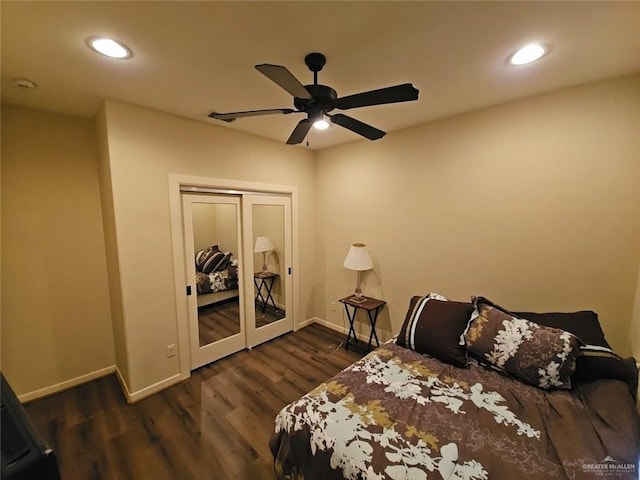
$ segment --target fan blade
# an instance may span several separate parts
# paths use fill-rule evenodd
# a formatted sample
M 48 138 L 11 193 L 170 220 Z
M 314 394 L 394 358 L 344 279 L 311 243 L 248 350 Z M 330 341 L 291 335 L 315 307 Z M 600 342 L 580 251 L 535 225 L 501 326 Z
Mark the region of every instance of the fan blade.
M 305 99 L 313 99 L 312 95 L 307 90 L 287 68 L 282 66 L 267 64 L 262 64 L 254 66 L 257 70 L 295 97 Z
M 383 137 L 387 133 L 372 126 L 350 117 L 343 114 L 330 115 L 331 122 L 337 124 L 371 140 L 375 140 Z
M 418 99 L 419 90 L 409 83 L 393 86 L 352 95 L 337 99 L 336 107 L 341 110 L 345 110 L 353 108 L 400 102 L 413 101 Z
M 298 113 L 296 110 L 283 108 L 281 109 L 271 109 L 259 110 L 236 112 L 222 113 L 212 112 L 207 116 L 214 119 L 222 120 L 228 122 L 232 122 L 237 118 L 255 116 L 275 114 L 283 114 Z
M 309 119 L 302 119 L 297 125 L 290 136 L 286 143 L 290 145 L 297 144 L 301 143 L 304 139 L 308 133 L 312 125 L 312 121 Z

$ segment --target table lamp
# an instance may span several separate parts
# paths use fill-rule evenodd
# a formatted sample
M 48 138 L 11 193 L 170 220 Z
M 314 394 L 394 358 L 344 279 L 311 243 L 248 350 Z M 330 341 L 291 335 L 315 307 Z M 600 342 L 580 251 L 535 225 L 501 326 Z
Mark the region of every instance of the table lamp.
M 263 265 L 261 274 L 265 275 L 269 273 L 267 269 L 266 260 L 266 252 L 270 251 L 275 249 L 275 246 L 269 237 L 264 235 L 261 235 L 256 238 L 254 252 L 259 253 L 263 253 Z
M 348 269 L 357 271 L 357 284 L 354 296 L 350 298 L 350 301 L 357 303 L 364 303 L 366 299 L 361 292 L 361 272 L 372 269 L 374 266 L 365 244 L 361 243 L 353 243 L 350 248 L 344 261 L 343 266 Z

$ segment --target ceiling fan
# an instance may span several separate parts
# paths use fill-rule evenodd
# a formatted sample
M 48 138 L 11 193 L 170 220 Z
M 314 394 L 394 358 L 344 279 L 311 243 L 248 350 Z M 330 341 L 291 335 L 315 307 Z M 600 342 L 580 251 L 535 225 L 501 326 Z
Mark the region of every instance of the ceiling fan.
M 386 132 L 341 113 L 330 114 L 334 109 L 343 110 L 369 106 L 418 100 L 419 91 L 411 83 L 407 83 L 365 92 L 338 98 L 336 91 L 331 87 L 323 85 L 317 83 L 318 73 L 326 63 L 326 57 L 320 53 L 310 53 L 305 58 L 305 64 L 313 73 L 314 79 L 312 85 L 302 85 L 294 75 L 284 66 L 265 64 L 261 64 L 254 66 L 257 70 L 292 95 L 295 109 L 287 108 L 268 109 L 236 112 L 222 113 L 213 112 L 207 115 L 211 118 L 231 122 L 238 118 L 244 117 L 277 114 L 306 113 L 308 118 L 302 120 L 297 124 L 286 143 L 291 144 L 299 144 L 304 140 L 314 122 L 328 117 L 331 122 L 354 132 L 370 140 L 375 140 L 383 137 Z

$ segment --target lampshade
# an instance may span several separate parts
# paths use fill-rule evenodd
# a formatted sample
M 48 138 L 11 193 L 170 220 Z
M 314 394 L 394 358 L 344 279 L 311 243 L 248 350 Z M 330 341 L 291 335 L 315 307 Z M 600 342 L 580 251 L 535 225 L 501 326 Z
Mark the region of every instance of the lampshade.
M 274 250 L 275 246 L 269 237 L 265 236 L 257 236 L 255 245 L 254 252 L 259 253 L 265 252 L 267 251 Z
M 374 266 L 365 244 L 361 243 L 353 243 L 348 252 L 343 264 L 344 267 L 350 270 L 361 271 L 372 269 Z

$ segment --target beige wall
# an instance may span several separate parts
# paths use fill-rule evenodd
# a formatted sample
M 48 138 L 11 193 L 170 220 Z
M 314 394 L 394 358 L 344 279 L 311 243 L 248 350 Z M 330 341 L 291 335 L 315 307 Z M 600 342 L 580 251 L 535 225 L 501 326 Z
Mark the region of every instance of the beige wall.
M 225 204 L 193 203 L 192 208 L 193 234 L 194 240 L 194 251 L 201 249 L 205 249 L 213 245 L 217 245 L 222 252 L 231 251 L 234 255 L 238 256 L 238 236 L 237 227 L 239 210 L 235 204 Z
M 113 200 L 114 218 L 127 349 L 128 389 L 134 393 L 179 374 L 179 356 L 167 359 L 166 346 L 178 343 L 170 221 L 168 174 L 192 175 L 297 186 L 299 190 L 300 222 L 300 311 L 303 318 L 313 317 L 312 296 L 315 243 L 313 157 L 312 152 L 214 126 L 109 100 L 106 104 L 106 125 Z
M 342 326 L 345 319 L 340 309 L 330 310 L 331 303 L 353 291 L 356 275 L 340 266 L 352 241 L 367 242 L 376 267 L 364 276 L 364 291 L 390 302 L 380 318 L 380 331 L 398 332 L 410 295 L 436 290 L 458 300 L 481 293 L 513 309 L 558 310 L 593 309 L 599 312 L 609 341 L 623 354 L 631 349 L 640 358 L 640 181 L 639 142 L 640 80 L 638 76 L 592 84 L 475 112 L 394 133 L 379 142 L 359 141 L 317 153 L 109 100 L 95 122 L 33 110 L 2 106 L 2 369 L 19 394 L 49 387 L 115 364 L 129 389 L 135 392 L 178 373 L 177 358 L 166 359 L 166 345 L 177 342 L 168 201 L 168 173 L 296 185 L 300 194 L 300 280 L 301 320 L 316 316 Z M 102 207 L 98 195 L 98 169 Z
M 2 271 L 2 370 L 19 396 L 68 382 L 96 371 L 114 366 L 114 351 L 106 272 L 105 252 L 101 220 L 95 133 L 92 121 L 68 116 L 2 105 Z
M 107 277 L 112 320 L 112 326 L 116 367 L 119 375 L 125 383 L 129 383 L 129 372 L 127 360 L 127 341 L 122 300 L 122 293 L 118 260 L 118 248 L 115 227 L 115 214 L 113 206 L 113 198 L 107 134 L 106 115 L 104 108 L 101 108 L 96 117 L 95 125 L 97 140 L 98 166 L 102 217 L 104 233 L 104 239 L 107 261 Z
M 317 315 L 341 326 L 345 320 L 340 309 L 331 310 L 330 304 L 353 290 L 356 276 L 340 266 L 352 241 L 367 243 L 376 268 L 364 276 L 363 292 L 388 300 L 388 307 L 380 317 L 380 330 L 398 333 L 411 295 L 436 291 L 455 299 L 465 300 L 480 293 L 511 309 L 547 311 L 597 310 L 609 342 L 620 352 L 628 352 L 628 339 L 640 254 L 640 76 L 589 84 L 474 112 L 393 133 L 378 142 L 356 142 L 319 152 L 316 162 L 317 232 L 323 232 L 316 247 L 320 275 L 316 282 Z M 413 109 L 430 100 L 427 93 Z

